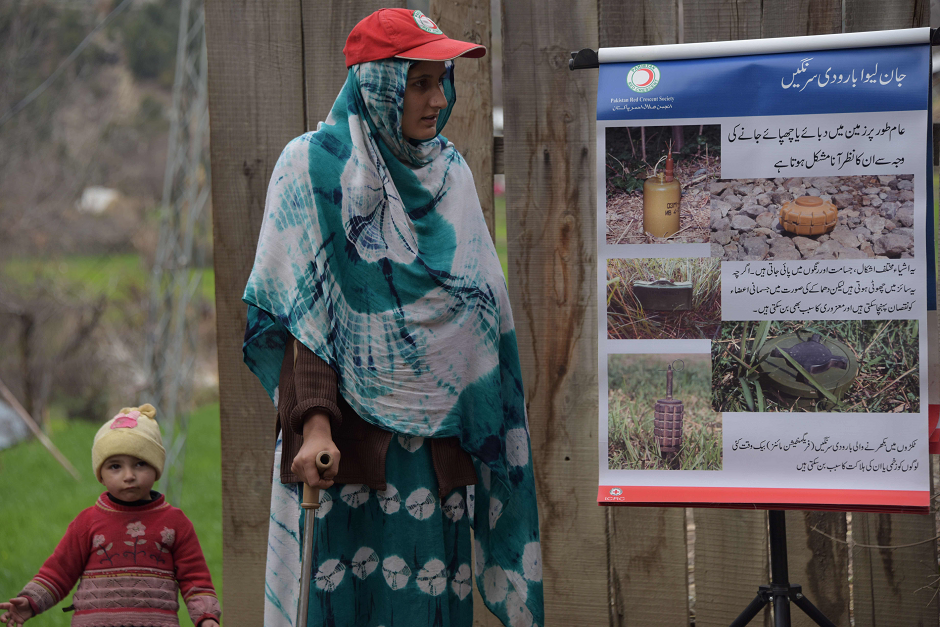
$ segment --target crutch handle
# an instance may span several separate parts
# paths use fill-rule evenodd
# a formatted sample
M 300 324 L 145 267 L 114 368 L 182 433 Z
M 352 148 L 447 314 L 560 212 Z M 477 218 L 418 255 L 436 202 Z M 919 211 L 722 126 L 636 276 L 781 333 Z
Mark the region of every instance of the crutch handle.
M 315 509 L 319 508 L 319 487 L 311 486 L 305 482 L 303 488 L 303 497 L 301 507 L 305 509 Z M 329 452 L 322 451 L 316 455 L 315 463 L 321 478 L 323 472 L 331 468 L 333 464 L 333 459 Z

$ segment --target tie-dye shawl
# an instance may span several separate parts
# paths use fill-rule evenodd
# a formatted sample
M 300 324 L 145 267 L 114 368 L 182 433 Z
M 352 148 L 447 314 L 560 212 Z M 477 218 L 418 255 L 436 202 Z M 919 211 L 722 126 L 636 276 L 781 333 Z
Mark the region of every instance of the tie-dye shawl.
M 340 393 L 363 418 L 393 432 L 429 437 L 456 437 L 473 458 L 480 480 L 467 499 L 478 504 L 473 515 L 478 584 L 496 592 L 485 599 L 497 614 L 520 617 L 518 624 L 544 624 L 538 520 L 529 438 L 514 325 L 501 266 L 486 227 L 469 167 L 453 145 L 441 136 L 418 143 L 402 138 L 400 120 L 409 62 L 386 60 L 353 66 L 325 124 L 287 144 L 272 173 L 255 261 L 244 295 L 249 307 L 243 359 L 274 399 L 288 333 L 299 339 L 339 373 Z M 444 84 L 449 106 L 438 116 L 439 133 L 455 103 L 451 63 Z

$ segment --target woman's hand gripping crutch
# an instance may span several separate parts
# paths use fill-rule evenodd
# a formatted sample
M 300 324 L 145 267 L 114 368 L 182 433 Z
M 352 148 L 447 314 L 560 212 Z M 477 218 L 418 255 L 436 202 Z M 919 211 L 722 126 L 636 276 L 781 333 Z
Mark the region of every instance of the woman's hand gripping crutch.
M 302 549 L 301 574 L 297 617 L 295 625 L 299 627 L 306 627 L 307 621 L 313 552 L 316 511 L 319 507 L 319 484 L 326 483 L 332 484 L 332 480 L 321 479 L 326 473 L 332 471 L 330 476 L 335 476 L 334 466 L 334 459 L 330 452 L 325 449 L 316 454 L 315 461 L 317 476 L 313 486 L 306 482 L 313 478 L 308 478 L 303 485 L 303 496 L 301 506 L 304 510 L 304 529 Z

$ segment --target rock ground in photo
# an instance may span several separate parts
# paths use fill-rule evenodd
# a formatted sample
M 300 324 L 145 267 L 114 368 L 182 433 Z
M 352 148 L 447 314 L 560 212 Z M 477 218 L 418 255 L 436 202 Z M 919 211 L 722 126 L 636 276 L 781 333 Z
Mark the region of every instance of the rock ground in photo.
M 815 260 L 885 258 L 914 258 L 914 174 L 897 175 L 719 180 L 709 184 L 710 205 L 711 255 L 725 260 Z M 787 202 L 806 195 L 815 196 L 834 203 L 838 211 L 837 226 L 828 233 L 816 236 L 800 236 L 783 230 L 780 220 L 780 209 Z

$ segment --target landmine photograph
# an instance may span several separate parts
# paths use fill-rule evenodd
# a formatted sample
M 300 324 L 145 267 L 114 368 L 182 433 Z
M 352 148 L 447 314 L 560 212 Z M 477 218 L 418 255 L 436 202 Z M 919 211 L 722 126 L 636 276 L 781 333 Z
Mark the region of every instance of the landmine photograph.
M 722 466 L 722 433 L 721 414 L 712 410 L 710 402 L 711 366 L 709 354 L 618 354 L 608 356 L 608 468 L 614 470 L 720 470 Z
M 914 251 L 914 174 L 877 176 L 811 177 L 784 177 L 772 179 L 719 180 L 709 183 L 710 204 L 711 256 L 725 260 L 808 260 L 913 258 Z
M 721 320 L 720 261 L 713 258 L 655 258 L 651 259 L 609 259 L 607 265 L 607 327 L 609 339 L 712 339 L 717 333 Z
M 606 243 L 611 244 L 704 243 L 709 242 L 709 182 L 717 180 L 720 172 L 720 125 L 608 127 L 605 134 L 606 168 Z
M 812 322 L 782 321 L 760 321 L 726 322 L 721 325 L 720 338 L 712 342 L 712 405 L 715 411 L 754 412 L 813 412 L 911 413 L 920 411 L 920 398 L 918 321 L 914 320 L 858 320 L 846 321 L 831 320 Z

